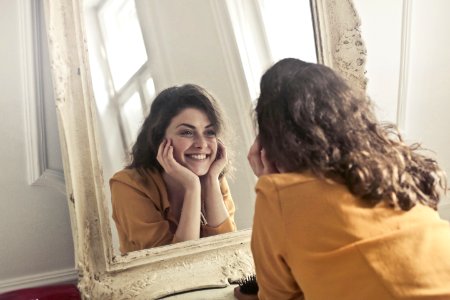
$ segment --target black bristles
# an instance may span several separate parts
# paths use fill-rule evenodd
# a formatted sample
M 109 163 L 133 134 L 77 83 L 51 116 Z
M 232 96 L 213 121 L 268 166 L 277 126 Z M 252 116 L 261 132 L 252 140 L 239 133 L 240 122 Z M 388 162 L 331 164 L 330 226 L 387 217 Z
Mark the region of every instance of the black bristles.
M 238 284 L 240 288 L 240 292 L 244 294 L 251 295 L 256 295 L 258 292 L 259 288 L 256 280 L 256 276 L 255 275 L 251 275 L 237 281 Z

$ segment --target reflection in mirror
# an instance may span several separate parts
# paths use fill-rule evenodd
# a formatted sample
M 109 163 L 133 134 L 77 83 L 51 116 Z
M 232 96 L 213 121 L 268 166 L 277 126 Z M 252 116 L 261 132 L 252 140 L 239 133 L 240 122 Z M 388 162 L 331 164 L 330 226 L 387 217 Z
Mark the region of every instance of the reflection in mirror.
M 189 84 L 165 89 L 152 102 L 149 116 L 145 120 L 132 149 L 132 161 L 126 168 L 116 173 L 110 180 L 113 216 L 119 236 L 121 253 L 181 242 L 236 231 L 236 226 L 234 220 L 235 206 L 231 196 L 225 176 L 228 169 L 227 128 L 217 101 L 205 90 L 196 85 Z
M 252 122 L 250 118 L 251 100 L 257 97 L 260 76 L 271 63 L 285 57 L 296 57 L 308 61 L 316 62 L 316 55 L 310 5 L 309 0 L 276 1 L 272 0 L 241 0 L 225 1 L 195 0 L 191 1 L 173 0 L 160 1 L 156 0 L 84 0 L 84 10 L 89 56 L 98 121 L 98 131 L 101 136 L 101 145 L 104 192 L 109 211 L 107 215 L 112 216 L 111 197 L 108 181 L 114 174 L 130 163 L 130 152 L 144 120 L 149 114 L 151 105 L 157 94 L 168 87 L 192 83 L 203 87 L 216 98 L 229 120 L 233 134 L 232 143 L 225 145 L 234 154 L 232 164 L 235 168 L 232 178 L 227 178 L 235 209 L 234 220 L 238 230 L 250 228 L 252 223 L 255 179 L 246 161 L 246 153 L 253 139 Z M 119 254 L 119 240 L 113 219 L 110 219 L 114 253 Z M 151 247 L 146 245 L 133 248 L 121 252 Z M 163 180 L 161 184 L 167 191 L 167 182 Z M 175 224 L 180 222 L 178 213 Z

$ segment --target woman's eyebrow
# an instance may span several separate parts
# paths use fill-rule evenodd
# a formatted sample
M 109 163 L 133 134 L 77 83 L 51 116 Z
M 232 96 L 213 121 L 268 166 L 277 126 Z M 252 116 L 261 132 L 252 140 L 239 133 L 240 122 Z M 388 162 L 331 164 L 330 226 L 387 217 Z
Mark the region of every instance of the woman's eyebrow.
M 195 126 L 194 126 L 190 124 L 184 123 L 182 123 L 178 125 L 177 124 L 176 128 L 183 126 L 193 129 L 195 129 Z
M 176 128 L 183 126 L 193 129 L 196 129 L 196 127 L 190 124 L 186 123 L 182 123 L 178 125 L 177 124 Z M 203 128 L 206 128 L 213 127 L 213 124 L 208 124 L 208 125 Z

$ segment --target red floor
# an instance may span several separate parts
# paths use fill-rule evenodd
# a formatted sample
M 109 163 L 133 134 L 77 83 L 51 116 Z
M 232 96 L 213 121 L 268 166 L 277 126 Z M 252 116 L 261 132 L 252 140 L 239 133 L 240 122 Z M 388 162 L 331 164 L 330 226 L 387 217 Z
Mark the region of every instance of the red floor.
M 12 291 L 6 293 L 0 294 L 0 300 L 81 300 L 80 294 L 76 286 L 72 284 L 61 285 L 44 287 L 31 288 Z

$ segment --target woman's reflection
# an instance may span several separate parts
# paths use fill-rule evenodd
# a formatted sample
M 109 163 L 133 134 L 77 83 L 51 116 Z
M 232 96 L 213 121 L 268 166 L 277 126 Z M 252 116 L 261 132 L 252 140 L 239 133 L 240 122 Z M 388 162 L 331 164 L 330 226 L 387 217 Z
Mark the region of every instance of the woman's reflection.
M 121 254 L 133 251 L 210 236 L 237 230 L 234 220 L 235 207 L 225 177 L 228 167 L 227 151 L 224 142 L 226 128 L 221 110 L 216 100 L 205 90 L 198 86 L 189 84 L 164 90 L 153 101 L 149 115 L 145 120 L 132 150 L 131 163 L 124 169 L 116 173 L 110 180 L 113 216 L 119 236 Z

